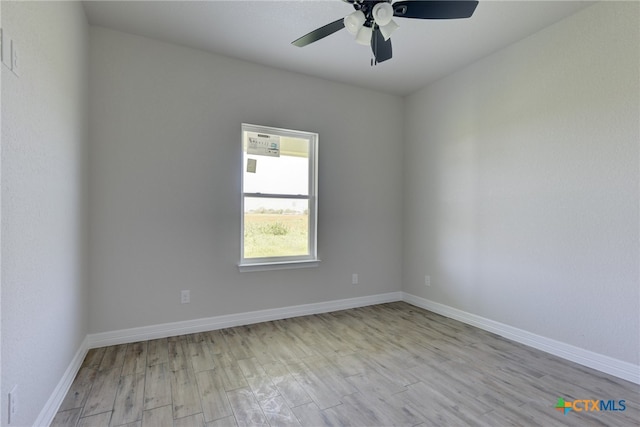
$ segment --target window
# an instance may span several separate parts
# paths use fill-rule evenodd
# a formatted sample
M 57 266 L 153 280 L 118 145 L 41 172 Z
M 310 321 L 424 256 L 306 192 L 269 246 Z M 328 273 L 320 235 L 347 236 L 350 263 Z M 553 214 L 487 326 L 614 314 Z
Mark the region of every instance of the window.
M 242 235 L 240 271 L 313 266 L 318 264 L 316 243 L 317 225 L 317 153 L 318 135 L 314 133 L 242 124 Z

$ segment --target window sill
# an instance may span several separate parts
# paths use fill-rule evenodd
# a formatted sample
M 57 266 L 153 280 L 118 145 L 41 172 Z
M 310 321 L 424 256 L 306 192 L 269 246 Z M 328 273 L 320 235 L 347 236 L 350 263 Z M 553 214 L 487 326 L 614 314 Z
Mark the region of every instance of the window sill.
M 237 265 L 240 272 L 263 271 L 278 270 L 291 269 L 308 268 L 315 267 L 319 266 L 320 261 L 321 260 L 318 259 L 314 260 L 290 261 L 284 262 L 273 262 L 261 263 L 241 264 Z

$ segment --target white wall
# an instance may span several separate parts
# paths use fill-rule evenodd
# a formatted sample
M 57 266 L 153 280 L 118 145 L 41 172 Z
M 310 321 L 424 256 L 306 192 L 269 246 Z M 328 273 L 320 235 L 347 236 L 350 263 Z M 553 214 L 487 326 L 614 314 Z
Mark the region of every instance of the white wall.
M 8 389 L 18 383 L 21 396 L 19 426 L 33 423 L 87 333 L 396 291 L 404 291 L 631 363 L 639 363 L 638 216 L 638 115 L 638 4 L 606 2 L 592 7 L 428 87 L 406 100 L 99 28 L 87 29 L 82 9 L 77 3 L 2 3 L 2 27 L 20 43 L 22 66 L 20 79 L 2 70 L 2 404 L 4 410 Z M 239 140 L 241 122 L 308 130 L 320 133 L 320 268 L 239 274 Z M 192 290 L 192 304 L 179 305 L 179 290 Z M 90 296 L 84 285 L 86 248 L 89 252 Z M 89 46 L 89 114 L 86 110 L 86 59 Z M 84 208 L 87 164 L 90 189 L 88 215 Z M 85 162 L 84 140 L 89 122 L 89 161 Z M 433 288 L 424 288 L 424 274 L 432 275 Z M 359 273 L 361 285 L 350 285 L 351 273 Z M 83 230 L 88 217 L 90 233 L 87 249 Z
M 249 63 L 97 27 L 90 28 L 90 284 L 90 329 L 92 333 L 191 319 L 391 292 L 401 290 L 403 99 Z M 319 255 L 322 261 L 318 268 L 265 272 L 238 272 L 240 229 L 240 129 L 241 122 L 319 132 Z M 180 289 L 191 289 L 191 304 L 180 305 Z M 351 285 L 351 273 L 360 274 L 360 285 Z
M 18 416 L 12 425 L 29 425 L 33 423 L 66 370 L 87 333 L 87 288 L 85 278 L 85 179 L 84 172 L 87 131 L 87 66 L 88 28 L 82 7 L 78 2 L 2 2 L 2 26 L 5 35 L 15 40 L 19 48 L 20 78 L 2 66 L 2 278 L 2 426 L 6 423 L 7 393 L 17 383 L 19 396 Z
M 429 86 L 406 99 L 404 246 L 403 291 L 540 335 L 637 365 L 640 361 L 639 226 L 639 94 L 639 3 L 604 1 Z M 431 274 L 432 288 L 424 287 L 424 275 Z

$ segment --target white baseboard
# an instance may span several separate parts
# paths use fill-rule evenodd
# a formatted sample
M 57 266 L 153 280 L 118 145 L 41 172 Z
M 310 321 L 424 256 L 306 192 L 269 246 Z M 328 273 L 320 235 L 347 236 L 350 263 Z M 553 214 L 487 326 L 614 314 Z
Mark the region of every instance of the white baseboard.
M 548 338 L 473 314 L 414 295 L 403 292 L 403 300 L 408 303 L 496 334 L 512 340 L 557 356 L 640 385 L 640 366 L 636 365 Z
M 81 344 L 68 367 L 34 423 L 34 426 L 46 426 L 50 425 L 77 375 L 89 349 L 104 346 L 127 343 L 224 328 L 245 325 L 306 315 L 323 313 L 402 300 L 402 291 L 383 294 L 293 306 L 275 309 L 271 309 L 178 322 L 87 335 Z
M 499 335 L 512 340 L 611 375 L 640 384 L 640 367 L 636 365 L 548 338 L 445 305 L 404 292 L 394 292 L 370 296 L 308 304 L 234 314 L 113 331 L 87 335 L 87 348 L 93 348 L 206 331 L 314 314 L 323 313 L 390 302 L 402 301 Z
M 85 337 L 65 372 L 51 395 L 33 425 L 36 426 L 49 426 L 52 422 L 58 410 L 69 390 L 86 356 L 88 349 L 88 337 Z
M 92 334 L 87 335 L 89 348 L 93 348 L 168 337 L 173 336 L 201 332 L 288 318 L 329 312 L 402 300 L 402 292 L 387 293 L 369 296 L 315 303 L 234 314 L 217 316 L 186 321 L 175 322 Z
M 34 426 L 50 425 L 72 384 L 89 349 L 106 346 L 226 328 L 295 317 L 329 312 L 391 302 L 402 301 L 479 328 L 557 356 L 640 385 L 640 367 L 629 363 L 544 337 L 436 302 L 404 292 L 392 292 L 383 294 L 264 310 L 141 327 L 87 335 L 81 344 L 70 364 L 36 420 Z

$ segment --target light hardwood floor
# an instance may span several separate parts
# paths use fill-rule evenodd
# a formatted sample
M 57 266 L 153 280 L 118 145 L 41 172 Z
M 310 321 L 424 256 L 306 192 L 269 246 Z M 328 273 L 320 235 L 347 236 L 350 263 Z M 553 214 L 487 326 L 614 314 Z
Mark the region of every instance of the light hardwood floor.
M 436 426 L 584 425 L 638 426 L 640 386 L 581 366 L 416 307 L 399 302 L 155 340 L 90 350 L 52 425 L 57 426 L 279 426 L 392 426 Z M 625 400 L 626 411 L 570 412 L 565 415 L 554 408 L 559 397 L 568 400 Z

